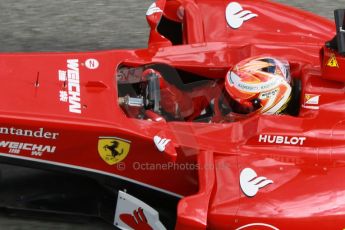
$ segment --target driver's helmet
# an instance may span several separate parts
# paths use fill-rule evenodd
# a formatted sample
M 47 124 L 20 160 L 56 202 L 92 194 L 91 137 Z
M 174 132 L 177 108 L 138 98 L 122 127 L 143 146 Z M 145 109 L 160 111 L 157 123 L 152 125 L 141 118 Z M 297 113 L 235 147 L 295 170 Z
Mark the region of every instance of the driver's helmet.
M 291 96 L 291 87 L 290 85 L 291 79 L 289 63 L 287 61 L 271 57 L 257 57 L 243 60 L 233 67 L 227 74 L 225 84 L 225 88 L 231 99 L 234 100 L 237 106 L 237 110 L 247 114 L 252 112 L 264 114 L 279 114 L 283 112 L 287 106 Z

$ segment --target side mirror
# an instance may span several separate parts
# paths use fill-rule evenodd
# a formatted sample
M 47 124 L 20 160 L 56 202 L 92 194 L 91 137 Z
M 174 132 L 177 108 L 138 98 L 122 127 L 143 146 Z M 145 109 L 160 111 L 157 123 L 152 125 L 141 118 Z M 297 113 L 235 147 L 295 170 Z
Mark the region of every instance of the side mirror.
M 149 40 L 148 42 L 149 46 L 163 46 L 161 47 L 167 46 L 171 46 L 172 44 L 170 41 L 163 36 L 158 33 L 157 28 L 160 22 L 163 15 L 163 11 L 165 7 L 166 3 L 166 0 L 157 0 L 156 2 L 152 3 L 146 13 L 146 18 L 148 23 L 150 27 L 150 35 Z
M 151 4 L 146 13 L 146 18 L 149 25 L 151 29 L 156 29 L 160 21 L 163 14 L 163 11 L 166 3 L 165 0 L 159 0 Z

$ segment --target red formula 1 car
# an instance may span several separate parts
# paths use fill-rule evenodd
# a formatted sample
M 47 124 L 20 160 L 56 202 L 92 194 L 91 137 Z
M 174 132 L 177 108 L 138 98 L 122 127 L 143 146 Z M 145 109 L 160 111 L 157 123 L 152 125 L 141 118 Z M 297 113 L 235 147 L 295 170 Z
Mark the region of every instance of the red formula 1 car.
M 303 11 L 264 0 L 253 1 L 249 0 L 228 1 L 222 0 L 157 0 L 147 11 L 146 16 L 151 30 L 147 49 L 115 50 L 85 53 L 0 54 L 1 101 L 0 106 L 0 160 L 5 163 L 55 171 L 64 176 L 64 186 L 46 182 L 42 187 L 50 187 L 45 194 L 15 195 L 1 201 L 0 205 L 16 209 L 100 217 L 120 229 L 343 229 L 345 225 L 345 180 L 343 180 L 345 152 L 345 57 L 345 32 L 344 10 L 335 11 L 336 23 Z M 252 114 L 243 116 L 235 113 L 230 119 L 223 119 L 224 112 L 220 106 L 228 73 L 238 62 L 247 58 L 263 56 L 282 58 L 289 63 L 293 85 L 291 98 L 285 115 Z

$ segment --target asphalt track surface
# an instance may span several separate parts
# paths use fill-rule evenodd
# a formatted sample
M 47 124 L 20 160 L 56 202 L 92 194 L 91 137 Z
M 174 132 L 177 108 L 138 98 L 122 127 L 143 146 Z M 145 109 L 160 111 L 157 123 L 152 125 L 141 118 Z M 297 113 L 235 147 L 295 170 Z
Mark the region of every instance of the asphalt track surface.
M 62 0 L 55 1 L 26 0 L 0 0 L 0 51 L 71 51 L 145 47 L 148 32 L 145 17 L 145 13 L 152 0 Z M 278 0 L 276 1 L 283 2 L 317 13 L 328 18 L 332 18 L 334 8 L 345 7 L 345 0 L 303 0 Z
M 102 50 L 107 49 L 146 47 L 146 42 L 148 31 L 145 18 L 145 12 L 152 1 L 146 0 L 63 0 L 54 1 L 30 0 L 0 0 L 0 52 L 65 51 Z M 86 224 L 43 221 L 4 216 L 0 217 L 0 229 L 14 230 L 29 229 L 41 230 L 48 229 L 78 230 L 80 229 L 87 230 L 110 229 L 101 223 L 94 222 Z M 333 9 L 345 7 L 345 0 L 276 0 L 280 2 L 295 6 L 321 15 L 328 18 L 333 19 Z M 31 170 L 0 165 L 3 176 L 19 177 L 31 172 Z

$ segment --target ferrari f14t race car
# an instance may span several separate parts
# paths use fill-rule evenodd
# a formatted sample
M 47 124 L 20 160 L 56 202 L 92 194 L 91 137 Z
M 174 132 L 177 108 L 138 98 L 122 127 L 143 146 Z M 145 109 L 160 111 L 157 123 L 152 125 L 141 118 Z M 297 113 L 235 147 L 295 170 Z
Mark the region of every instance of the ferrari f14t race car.
M 0 54 L 0 162 L 52 171 L 64 176 L 63 183 L 48 181 L 40 185 L 45 191 L 11 189 L 6 183 L 1 185 L 1 190 L 11 190 L 11 195 L 3 193 L 0 206 L 12 210 L 23 210 L 60 215 L 99 217 L 118 229 L 338 229 L 345 229 L 345 181 L 343 177 L 345 166 L 345 27 L 344 10 L 335 10 L 335 23 L 313 14 L 266 0 L 158 0 L 147 9 L 146 16 L 150 29 L 147 48 L 131 50 L 113 50 L 97 52 L 69 53 Z

